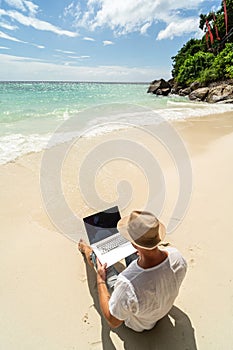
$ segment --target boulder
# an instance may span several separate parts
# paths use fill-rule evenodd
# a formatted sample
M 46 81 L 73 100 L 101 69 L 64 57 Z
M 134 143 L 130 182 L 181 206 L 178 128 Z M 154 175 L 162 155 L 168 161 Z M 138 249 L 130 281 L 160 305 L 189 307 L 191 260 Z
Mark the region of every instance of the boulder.
M 162 89 L 163 96 L 167 96 L 171 91 L 171 88 L 166 88 Z
M 147 91 L 147 93 L 151 93 L 156 94 L 163 95 L 167 96 L 170 91 L 171 91 L 171 87 L 170 84 L 163 79 L 159 79 L 161 80 L 156 80 L 151 83 Z
M 169 88 L 164 89 L 166 88 L 162 89 L 158 89 L 156 92 L 157 95 L 167 96 L 170 92 L 172 90 Z
M 178 93 L 179 93 L 180 96 L 186 96 L 190 94 L 191 93 L 191 89 L 189 86 L 188 88 L 182 89 L 180 89 Z
M 161 89 L 157 89 L 156 91 L 156 95 L 163 95 L 162 90 Z
M 194 82 L 190 85 L 191 92 L 192 91 L 197 90 L 197 89 L 202 87 L 200 82 L 196 81 Z
M 233 104 L 233 99 L 229 99 L 222 101 L 216 103 L 221 104 Z
M 208 97 L 207 95 L 206 101 L 210 103 L 214 103 L 223 101 L 232 100 L 233 98 L 233 85 L 229 85 L 224 83 L 225 84 L 218 85 L 220 86 L 213 87 L 209 90 Z
M 208 85 L 208 87 L 203 87 L 203 84 L 197 81 L 193 82 L 189 87 L 180 86 L 173 78 L 168 81 L 163 80 L 165 79 L 156 80 L 152 81 L 148 89 L 147 93 L 152 93 L 157 95 L 166 96 L 170 93 L 174 94 L 178 94 L 181 96 L 187 96 L 188 94 L 190 100 L 203 101 L 210 103 L 232 103 L 233 99 L 233 79 L 229 79 L 224 81 L 213 82 Z
M 208 94 L 209 90 L 208 86 L 203 88 L 199 88 L 193 91 L 189 94 L 189 99 L 191 100 L 204 101 Z
M 175 85 L 175 81 L 174 78 L 172 78 L 168 80 L 169 85 L 170 83 L 171 88 Z
M 183 87 L 177 83 L 176 82 L 172 85 L 171 92 L 173 94 L 179 94 L 179 92 L 182 88 L 183 90 Z
M 210 85 L 207 86 L 211 87 L 215 87 L 219 86 L 223 84 L 229 85 L 233 85 L 233 79 L 224 79 L 226 80 L 212 82 L 208 84 Z

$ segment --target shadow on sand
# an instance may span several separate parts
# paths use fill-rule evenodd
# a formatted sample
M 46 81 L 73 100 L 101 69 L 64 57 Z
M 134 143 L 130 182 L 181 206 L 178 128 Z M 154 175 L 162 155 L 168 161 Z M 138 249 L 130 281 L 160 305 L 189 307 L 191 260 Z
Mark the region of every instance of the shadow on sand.
M 173 306 L 168 315 L 159 321 L 153 329 L 139 333 L 128 328 L 123 324 L 118 328 L 113 330 L 110 328 L 102 315 L 99 304 L 97 287 L 96 282 L 96 273 L 86 262 L 86 267 L 87 279 L 90 292 L 93 299 L 94 305 L 101 318 L 102 328 L 102 338 L 103 350 L 118 350 L 115 346 L 110 336 L 111 332 L 115 333 L 122 341 L 122 348 L 129 350 L 197 350 L 194 332 L 190 319 L 185 313 L 175 306 Z

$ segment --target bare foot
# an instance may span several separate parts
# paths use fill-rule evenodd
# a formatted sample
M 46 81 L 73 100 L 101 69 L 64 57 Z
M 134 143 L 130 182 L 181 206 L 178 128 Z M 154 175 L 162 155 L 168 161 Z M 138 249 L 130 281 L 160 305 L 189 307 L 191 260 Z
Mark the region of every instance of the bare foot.
M 90 255 L 92 252 L 93 251 L 91 247 L 86 244 L 81 238 L 78 244 L 78 248 L 81 253 L 84 254 L 89 265 L 93 267 L 94 266 L 90 257 Z

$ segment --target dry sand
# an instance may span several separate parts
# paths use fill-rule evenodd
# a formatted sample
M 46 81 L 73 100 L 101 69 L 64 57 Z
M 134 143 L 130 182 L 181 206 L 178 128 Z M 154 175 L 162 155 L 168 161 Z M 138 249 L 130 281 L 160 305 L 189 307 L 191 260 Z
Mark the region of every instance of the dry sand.
M 174 307 L 168 316 L 158 323 L 153 330 L 139 334 L 132 331 L 123 326 L 113 331 L 109 329 L 99 312 L 94 272 L 86 268 L 83 258 L 77 250 L 74 242 L 59 232 L 49 218 L 43 204 L 39 177 L 43 153 L 31 154 L 0 167 L 1 192 L 0 281 L 0 350 L 40 350 L 103 349 L 152 350 L 159 349 L 188 350 L 200 349 L 231 350 L 233 342 L 233 268 L 232 261 L 233 227 L 232 223 L 233 193 L 232 179 L 233 175 L 233 117 L 231 112 L 227 114 L 192 119 L 173 123 L 173 127 L 177 130 L 187 148 L 193 169 L 193 186 L 191 202 L 183 220 L 174 232 L 167 237 L 186 257 L 189 268 Z M 96 149 L 97 145 L 114 140 L 126 140 L 149 149 L 158 161 L 165 177 L 167 195 L 161 218 L 167 225 L 179 191 L 177 170 L 166 151 L 156 139 L 137 127 L 136 129 L 118 131 L 91 139 L 80 139 L 68 152 L 62 166 L 62 187 L 66 201 L 71 211 L 79 218 L 94 212 L 90 207 L 91 198 L 84 198 L 90 202 L 86 203 L 77 184 L 78 173 L 88 153 Z M 87 183 L 91 178 L 95 180 L 96 190 L 104 201 L 110 203 L 118 200 L 117 183 L 123 179 L 131 183 L 133 190 L 130 202 L 126 204 L 123 191 L 121 199 L 126 208 L 121 207 L 123 215 L 135 208 L 143 208 L 150 195 L 147 174 L 143 174 L 143 165 L 140 153 L 139 165 L 123 159 L 107 162 L 98 172 L 93 168 L 87 176 Z M 71 220 L 71 225 L 62 206 L 57 202 L 57 215 L 55 224 L 65 223 L 66 231 L 74 240 L 85 236 L 83 228 Z M 156 185 L 159 180 L 155 174 L 153 191 L 157 189 Z M 47 204 L 55 205 L 57 198 Z

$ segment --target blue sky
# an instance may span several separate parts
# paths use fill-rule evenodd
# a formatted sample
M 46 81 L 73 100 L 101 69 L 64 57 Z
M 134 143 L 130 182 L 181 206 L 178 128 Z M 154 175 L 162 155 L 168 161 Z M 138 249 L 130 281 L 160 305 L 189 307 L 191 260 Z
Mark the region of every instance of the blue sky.
M 220 4 L 220 0 L 111 0 L 89 0 L 83 1 L 61 0 L 52 1 L 44 0 L 0 0 L 0 80 L 57 80 L 80 81 L 130 81 L 147 82 L 161 77 L 170 78 L 172 65 L 171 57 L 175 55 L 185 42 L 192 37 L 197 38 L 204 34 L 198 29 L 200 13 L 207 13 L 218 8 Z

